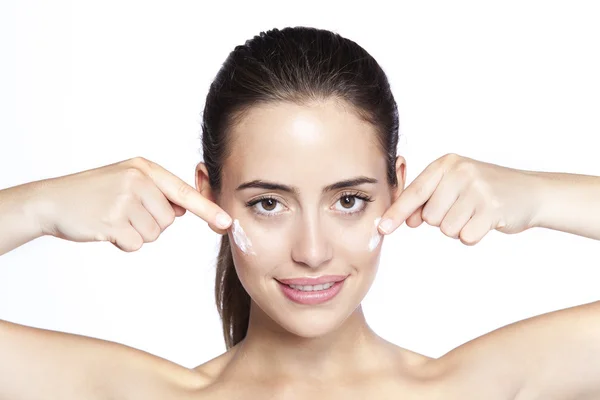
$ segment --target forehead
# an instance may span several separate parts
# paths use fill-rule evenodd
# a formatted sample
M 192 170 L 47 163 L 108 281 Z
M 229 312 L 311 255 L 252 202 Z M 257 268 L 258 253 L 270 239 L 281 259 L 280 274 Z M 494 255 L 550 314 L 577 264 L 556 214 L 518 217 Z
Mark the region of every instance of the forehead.
M 351 177 L 362 175 L 376 177 L 385 172 L 385 158 L 378 144 L 375 127 L 358 116 L 348 104 L 334 100 L 327 100 L 304 105 L 280 102 L 253 107 L 244 114 L 230 132 L 230 152 L 224 166 L 224 179 L 230 179 L 236 183 L 256 179 L 270 180 L 302 187 L 312 184 L 320 187 Z

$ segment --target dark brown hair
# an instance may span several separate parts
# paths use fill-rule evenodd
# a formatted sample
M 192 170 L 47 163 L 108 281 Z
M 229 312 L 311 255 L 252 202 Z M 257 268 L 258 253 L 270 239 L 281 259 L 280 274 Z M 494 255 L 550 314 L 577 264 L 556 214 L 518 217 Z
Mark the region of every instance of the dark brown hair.
M 300 103 L 331 98 L 337 98 L 352 106 L 356 113 L 375 127 L 378 133 L 377 140 L 387 160 L 387 175 L 389 184 L 395 188 L 397 184 L 395 168 L 396 152 L 398 140 L 398 118 L 397 107 L 385 74 L 374 58 L 356 43 L 330 31 L 303 27 L 296 27 L 264 32 L 236 47 L 228 56 L 210 87 L 203 114 L 202 129 L 202 147 L 204 161 L 208 172 L 211 189 L 217 199 L 221 188 L 221 174 L 224 163 L 228 156 L 228 132 L 245 111 L 257 104 L 282 101 Z M 228 236 L 223 235 L 217 262 L 215 293 L 218 310 L 220 314 L 227 348 L 234 346 L 245 337 L 248 327 L 251 300 L 237 276 L 233 261 Z

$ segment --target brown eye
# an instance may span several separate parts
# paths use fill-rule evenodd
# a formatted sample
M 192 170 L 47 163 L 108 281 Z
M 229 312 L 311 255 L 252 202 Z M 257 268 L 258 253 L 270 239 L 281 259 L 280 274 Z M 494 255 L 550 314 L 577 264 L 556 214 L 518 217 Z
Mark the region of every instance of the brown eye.
M 274 210 L 277 204 L 277 201 L 273 199 L 265 199 L 261 201 L 261 204 L 264 210 L 269 211 L 270 211 Z
M 356 199 L 354 196 L 343 196 L 340 200 L 343 207 L 346 208 L 351 208 L 354 206 Z

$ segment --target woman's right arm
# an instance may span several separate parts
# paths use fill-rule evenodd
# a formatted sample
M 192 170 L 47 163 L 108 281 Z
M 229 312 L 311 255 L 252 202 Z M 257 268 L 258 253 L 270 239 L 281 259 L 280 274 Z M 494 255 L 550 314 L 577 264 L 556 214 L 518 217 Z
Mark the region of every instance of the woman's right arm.
M 232 222 L 228 214 L 218 206 L 179 178 L 155 163 L 140 157 L 61 177 L 38 181 L 6 189 L 0 191 L 0 255 L 42 235 L 49 235 L 76 242 L 108 241 L 124 251 L 136 251 L 146 242 L 153 242 L 174 221 L 175 217 L 183 215 L 187 209 L 205 221 L 213 231 L 223 234 Z
M 148 353 L 117 343 L 84 336 L 29 327 L 0 320 L 0 400 L 55 400 L 103 400 L 110 399 L 151 400 L 183 398 L 206 385 L 206 377 L 197 372 Z
M 210 228 L 221 234 L 230 224 L 219 227 L 216 223 L 217 214 L 226 212 L 177 177 L 156 164 L 141 158 L 137 158 L 66 176 L 29 183 L 0 191 L 0 255 L 45 234 L 76 242 L 97 241 L 108 241 L 124 251 L 137 251 L 144 242 L 154 241 L 171 223 L 187 209 L 209 223 Z M 174 397 L 182 390 L 186 393 L 202 385 L 203 380 L 198 373 L 142 351 L 113 342 L 77 335 L 29 327 L 0 320 L 0 400 L 58 399 L 67 400 L 121 398 L 147 400 Z

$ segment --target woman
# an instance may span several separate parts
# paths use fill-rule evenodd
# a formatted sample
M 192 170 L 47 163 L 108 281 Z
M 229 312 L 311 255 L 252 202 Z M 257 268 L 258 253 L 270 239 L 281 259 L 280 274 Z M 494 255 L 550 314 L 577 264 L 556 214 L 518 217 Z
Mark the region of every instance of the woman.
M 375 276 L 384 235 L 392 233 L 403 221 L 413 228 L 425 222 L 472 246 L 493 229 L 512 234 L 534 227 L 545 227 L 600 240 L 600 180 L 595 177 L 514 170 L 450 154 L 434 162 L 405 189 L 406 161 L 396 154 L 398 135 L 397 108 L 386 77 L 376 61 L 357 44 L 325 30 L 291 28 L 264 33 L 232 51 L 209 90 L 203 117 L 203 161 L 196 168 L 196 191 L 152 161 L 138 158 L 71 175 L 22 185 L 0 191 L 0 254 L 45 234 L 73 241 L 108 241 L 125 251 L 136 251 L 146 242 L 154 241 L 186 209 L 204 219 L 215 232 L 223 234 L 217 268 L 216 297 L 228 352 L 192 370 L 120 344 L 2 322 L 0 331 L 0 398 L 21 399 L 138 399 L 337 398 L 478 399 L 590 399 L 600 395 L 600 304 L 594 303 L 550 313 L 506 326 L 469 342 L 435 360 L 398 347 L 382 339 L 368 327 L 360 305 Z

